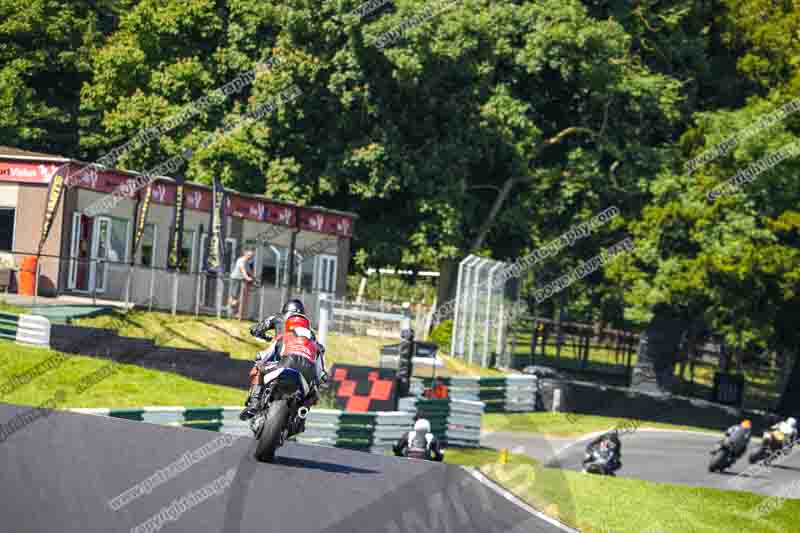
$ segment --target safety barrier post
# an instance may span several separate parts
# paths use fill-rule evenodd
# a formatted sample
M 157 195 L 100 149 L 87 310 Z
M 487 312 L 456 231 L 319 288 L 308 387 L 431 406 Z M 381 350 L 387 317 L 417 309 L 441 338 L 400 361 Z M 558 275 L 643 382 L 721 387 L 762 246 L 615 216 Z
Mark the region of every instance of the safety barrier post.
M 195 312 L 195 316 L 198 317 L 199 315 L 199 310 L 201 295 L 201 289 L 204 284 L 202 280 L 206 277 L 204 272 L 201 272 L 196 275 L 196 282 L 197 284 L 196 289 Z
M 34 304 L 38 303 L 38 293 L 40 270 L 41 258 L 37 258 L 35 273 L 34 288 Z
M 265 289 L 262 281 L 260 288 L 260 298 L 259 307 L 258 320 L 262 320 L 264 316 L 264 305 L 265 301 L 264 299 L 265 293 Z
M 154 296 L 155 272 L 155 268 L 153 264 L 151 264 L 151 277 L 149 291 L 149 301 L 148 310 L 152 312 Z
M 317 338 L 321 344 L 325 345 L 329 326 L 329 320 L 331 319 L 332 307 L 327 295 L 323 293 L 319 293 L 318 300 L 319 316 Z
M 223 278 L 221 274 L 217 274 L 215 281 L 216 297 L 216 315 L 219 320 L 221 317 L 222 299 L 223 293 L 223 289 L 222 285 L 223 281 Z
M 178 275 L 178 269 L 176 268 L 173 273 L 173 284 L 172 307 L 172 316 L 176 315 L 177 308 L 178 294 L 178 286 L 179 282 Z

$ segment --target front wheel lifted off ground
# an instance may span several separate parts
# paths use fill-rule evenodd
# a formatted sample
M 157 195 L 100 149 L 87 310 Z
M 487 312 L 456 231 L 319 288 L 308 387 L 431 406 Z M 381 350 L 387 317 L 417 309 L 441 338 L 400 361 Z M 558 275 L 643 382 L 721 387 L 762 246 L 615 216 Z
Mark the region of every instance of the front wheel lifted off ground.
M 259 437 L 255 456 L 257 460 L 264 462 L 272 462 L 275 456 L 275 452 L 280 443 L 281 435 L 285 427 L 289 413 L 289 408 L 286 398 L 273 402 L 270 406 Z

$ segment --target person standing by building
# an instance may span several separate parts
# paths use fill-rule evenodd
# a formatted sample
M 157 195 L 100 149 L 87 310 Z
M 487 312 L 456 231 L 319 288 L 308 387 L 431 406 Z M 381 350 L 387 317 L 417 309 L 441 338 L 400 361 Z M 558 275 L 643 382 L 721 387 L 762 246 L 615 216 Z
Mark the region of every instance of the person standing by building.
M 254 256 L 253 250 L 247 249 L 243 253 L 236 261 L 230 276 L 231 278 L 231 288 L 229 305 L 232 315 L 235 308 L 239 307 L 236 312 L 238 318 L 241 320 L 243 311 L 247 306 L 247 301 L 249 294 L 249 287 L 253 280 L 252 272 L 250 263 Z

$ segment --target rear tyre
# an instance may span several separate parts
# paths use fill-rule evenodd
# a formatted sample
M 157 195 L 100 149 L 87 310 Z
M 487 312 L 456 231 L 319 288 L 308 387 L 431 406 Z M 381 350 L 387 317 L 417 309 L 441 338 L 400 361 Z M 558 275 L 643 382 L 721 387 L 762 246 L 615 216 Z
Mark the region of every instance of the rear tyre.
M 721 449 L 714 454 L 708 468 L 709 472 L 722 471 L 727 463 L 727 450 Z
M 270 462 L 274 461 L 275 453 L 280 444 L 281 435 L 284 430 L 289 414 L 289 407 L 286 399 L 282 399 L 274 402 L 270 405 L 267 416 L 260 434 L 255 455 L 256 459 L 263 462 Z

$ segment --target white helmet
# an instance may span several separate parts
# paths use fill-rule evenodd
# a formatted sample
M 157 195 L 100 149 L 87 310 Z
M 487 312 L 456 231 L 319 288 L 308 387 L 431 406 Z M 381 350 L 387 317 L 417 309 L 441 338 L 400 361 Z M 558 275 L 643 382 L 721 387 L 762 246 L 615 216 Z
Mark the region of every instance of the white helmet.
M 792 427 L 792 428 L 796 428 L 797 423 L 796 422 L 795 418 L 791 417 L 789 417 L 786 421 L 788 425 Z
M 431 426 L 428 420 L 424 419 L 420 419 L 415 422 L 414 426 L 414 430 L 418 432 L 422 432 L 429 433 L 431 430 Z

